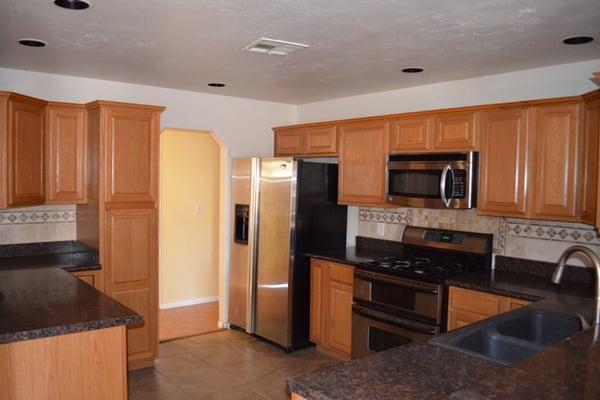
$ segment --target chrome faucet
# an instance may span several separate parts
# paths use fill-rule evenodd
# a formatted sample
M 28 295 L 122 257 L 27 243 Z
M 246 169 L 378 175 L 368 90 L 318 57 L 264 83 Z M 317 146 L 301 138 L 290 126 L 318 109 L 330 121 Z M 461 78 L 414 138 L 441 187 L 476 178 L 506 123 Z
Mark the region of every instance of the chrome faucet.
M 579 245 L 575 245 L 570 247 L 563 252 L 558 261 L 555 270 L 551 279 L 553 283 L 558 284 L 560 283 L 564 267 L 567 261 L 573 254 L 578 253 L 583 254 L 593 265 L 589 267 L 594 267 L 596 278 L 595 303 L 595 311 L 593 323 L 596 326 L 600 325 L 600 257 L 593 251 L 587 247 Z

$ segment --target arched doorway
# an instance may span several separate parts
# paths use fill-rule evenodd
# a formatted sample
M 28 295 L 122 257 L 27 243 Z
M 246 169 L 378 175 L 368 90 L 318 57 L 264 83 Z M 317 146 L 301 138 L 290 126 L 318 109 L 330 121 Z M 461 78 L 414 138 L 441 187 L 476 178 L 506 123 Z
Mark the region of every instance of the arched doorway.
M 161 133 L 160 192 L 160 270 L 159 281 L 160 291 L 159 340 L 163 341 L 210 332 L 218 329 L 219 271 L 222 264 L 222 250 L 224 233 L 222 217 L 224 198 L 223 184 L 226 150 L 222 143 L 212 132 L 175 129 L 168 128 Z

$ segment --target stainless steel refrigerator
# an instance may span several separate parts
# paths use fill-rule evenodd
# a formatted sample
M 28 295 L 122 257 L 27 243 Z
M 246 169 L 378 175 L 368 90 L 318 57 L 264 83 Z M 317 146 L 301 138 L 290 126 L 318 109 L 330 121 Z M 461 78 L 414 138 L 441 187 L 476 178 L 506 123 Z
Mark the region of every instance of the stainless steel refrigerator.
M 229 318 L 232 325 L 268 340 L 288 351 L 309 346 L 310 258 L 306 255 L 315 250 L 346 246 L 347 206 L 337 205 L 337 179 L 338 173 L 337 164 L 295 160 L 291 158 L 248 158 L 232 160 L 232 221 L 231 232 Z

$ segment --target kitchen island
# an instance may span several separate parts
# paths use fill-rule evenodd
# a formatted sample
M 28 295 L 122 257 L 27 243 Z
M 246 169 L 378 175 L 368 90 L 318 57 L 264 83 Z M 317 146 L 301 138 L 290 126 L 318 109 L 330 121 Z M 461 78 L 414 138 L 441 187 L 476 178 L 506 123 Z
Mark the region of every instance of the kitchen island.
M 33 268 L 15 258 L 14 267 L 10 267 L 11 262 L 4 260 L 0 269 L 0 399 L 127 399 L 126 327 L 143 323 L 141 316 L 70 274 L 68 270 L 82 271 L 89 267 L 84 265 L 62 264 L 51 260 L 45 263 L 41 255 Z M 99 265 L 90 265 L 89 268 L 98 269 Z

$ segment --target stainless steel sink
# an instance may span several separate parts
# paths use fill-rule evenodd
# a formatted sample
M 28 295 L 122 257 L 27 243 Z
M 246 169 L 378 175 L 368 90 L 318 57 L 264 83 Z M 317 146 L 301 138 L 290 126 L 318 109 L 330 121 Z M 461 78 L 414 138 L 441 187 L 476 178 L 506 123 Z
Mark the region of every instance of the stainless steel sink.
M 500 316 L 438 336 L 430 341 L 431 344 L 451 349 L 483 358 L 502 364 L 508 365 L 541 351 L 546 347 L 569 337 L 581 330 L 581 323 L 579 318 L 570 315 L 558 314 L 532 309 L 526 309 Z

